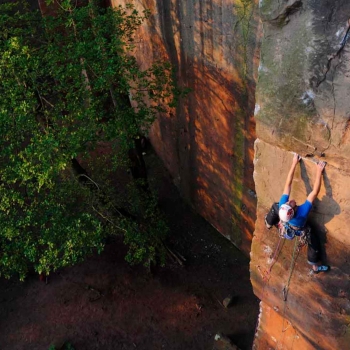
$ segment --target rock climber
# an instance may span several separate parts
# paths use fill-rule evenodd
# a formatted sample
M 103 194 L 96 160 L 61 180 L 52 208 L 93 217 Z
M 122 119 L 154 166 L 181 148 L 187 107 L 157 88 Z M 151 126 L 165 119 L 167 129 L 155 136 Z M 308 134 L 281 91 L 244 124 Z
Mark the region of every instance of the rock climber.
M 298 154 L 294 154 L 293 161 L 286 180 L 283 192 L 277 207 L 277 203 L 273 205 L 269 213 L 265 216 L 265 222 L 266 226 L 269 230 L 274 224 L 278 227 L 281 236 L 288 239 L 292 239 L 296 236 L 300 236 L 305 238 L 308 245 L 308 262 L 312 267 L 313 273 L 325 272 L 329 270 L 329 266 L 325 265 L 318 265 L 320 257 L 318 237 L 307 227 L 306 222 L 314 201 L 319 193 L 321 185 L 322 174 L 326 165 L 324 161 L 319 161 L 316 165 L 316 176 L 313 188 L 307 197 L 305 202 L 301 205 L 297 205 L 295 200 L 289 198 L 294 175 L 297 164 L 300 162 L 301 158 Z

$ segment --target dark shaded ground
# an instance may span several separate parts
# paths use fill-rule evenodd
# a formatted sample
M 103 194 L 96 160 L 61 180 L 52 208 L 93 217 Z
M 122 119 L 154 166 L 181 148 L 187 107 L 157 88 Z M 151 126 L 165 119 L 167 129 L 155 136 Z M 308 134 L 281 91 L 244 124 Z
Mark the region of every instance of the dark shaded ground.
M 125 247 L 117 240 L 110 242 L 102 254 L 90 257 L 86 262 L 51 275 L 48 285 L 39 281 L 37 276 L 29 277 L 24 283 L 0 279 L 0 350 L 29 349 L 48 349 L 50 344 L 70 341 L 77 350 L 108 349 L 137 349 L 148 350 L 167 349 L 172 350 L 213 349 L 215 333 L 220 332 L 230 335 L 233 340 L 242 350 L 251 348 L 258 312 L 258 300 L 253 294 L 249 279 L 248 259 L 182 201 L 168 174 L 159 163 L 155 155 L 151 154 L 146 157 L 153 176 L 159 185 L 160 203 L 166 214 L 171 231 L 168 245 L 187 259 L 185 268 L 171 261 L 165 268 L 157 268 L 151 276 L 144 267 L 131 267 L 124 261 Z M 233 292 L 236 296 L 235 301 L 228 310 L 220 303 Z

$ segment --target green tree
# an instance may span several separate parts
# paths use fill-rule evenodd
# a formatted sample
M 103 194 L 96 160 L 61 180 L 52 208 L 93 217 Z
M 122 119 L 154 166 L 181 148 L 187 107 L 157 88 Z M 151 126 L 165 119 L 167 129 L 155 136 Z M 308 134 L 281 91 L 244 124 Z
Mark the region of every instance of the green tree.
M 126 185 L 117 185 L 112 176 L 119 169 L 125 170 L 129 166 L 142 166 L 142 156 L 138 147 L 141 133 L 145 134 L 166 100 L 170 101 L 172 94 L 171 69 L 167 62 L 157 62 L 148 70 L 140 70 L 133 54 L 133 43 L 135 31 L 148 14 L 139 14 L 132 5 L 114 8 L 101 8 L 97 1 L 89 1 L 86 6 L 76 8 L 76 1 L 54 1 L 57 8 L 55 16 L 42 16 L 40 12 L 26 10 L 25 4 L 10 1 L 0 6 L 0 228 L 0 274 L 5 277 L 18 276 L 23 279 L 32 267 L 39 273 L 46 273 L 76 263 L 95 250 L 102 251 L 106 236 L 110 234 L 123 234 L 130 249 L 127 258 L 130 262 L 152 261 L 162 248 L 162 239 L 167 229 L 159 211 L 156 198 L 147 187 L 144 176 Z M 108 143 L 109 150 L 104 156 L 96 157 L 96 149 Z

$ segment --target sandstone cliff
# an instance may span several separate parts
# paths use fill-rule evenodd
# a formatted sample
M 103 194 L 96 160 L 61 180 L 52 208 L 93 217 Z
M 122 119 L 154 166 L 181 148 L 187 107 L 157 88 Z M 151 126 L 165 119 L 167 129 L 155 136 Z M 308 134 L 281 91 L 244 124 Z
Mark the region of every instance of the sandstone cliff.
M 174 66 L 177 85 L 192 89 L 187 97 L 180 99 L 177 107 L 160 116 L 151 132 L 152 143 L 169 170 L 182 194 L 206 219 L 237 246 L 251 256 L 251 278 L 255 294 L 261 299 L 261 311 L 254 345 L 254 349 L 350 349 L 349 255 L 350 245 L 349 212 L 350 191 L 348 187 L 350 167 L 350 71 L 349 32 L 350 4 L 348 0 L 259 0 L 262 29 L 258 17 L 257 0 L 137 0 L 138 9 L 151 9 L 151 16 L 138 33 L 136 50 L 140 64 L 148 66 L 157 58 L 168 58 Z M 273 265 L 272 258 L 280 241 L 275 230 L 267 230 L 264 225 L 264 216 L 271 204 L 279 199 L 292 157 L 291 150 L 300 153 L 304 158 L 295 175 L 292 196 L 299 202 L 303 201 L 312 187 L 314 176 L 314 162 L 321 158 L 328 162 L 320 194 L 311 214 L 314 231 L 323 243 L 323 260 L 333 268 L 328 274 L 312 275 L 306 261 L 306 248 L 295 254 L 293 241 L 280 242 L 281 252 Z M 113 7 L 126 2 L 121 0 L 111 0 Z M 261 58 L 259 63 L 259 40 L 262 36 Z M 259 78 L 256 86 L 256 71 L 259 64 Z M 255 156 L 253 146 L 255 140 Z
M 243 251 L 248 252 L 256 218 L 254 237 L 251 247 L 251 279 L 255 293 L 261 300 L 261 311 L 254 345 L 255 349 L 350 349 L 349 263 L 347 258 L 350 244 L 348 211 L 349 193 L 347 186 L 350 167 L 349 156 L 350 133 L 349 128 L 349 31 L 350 3 L 346 0 L 283 0 L 259 0 L 261 29 L 255 2 L 246 0 L 224 1 L 138 0 L 139 9 L 147 8 L 151 10 L 151 18 L 142 27 L 137 48 L 140 63 L 147 65 L 159 57 L 169 58 L 176 69 L 176 81 L 180 87 L 188 87 L 192 90 L 186 99 L 181 99 L 177 108 L 159 117 L 151 133 L 152 143 L 165 163 L 182 193 L 204 217 Z M 291 150 L 300 153 L 304 158 L 295 176 L 292 194 L 297 201 L 303 201 L 310 190 L 314 179 L 314 161 L 321 158 L 328 162 L 320 194 L 311 215 L 315 230 L 323 242 L 323 259 L 333 268 L 329 274 L 312 275 L 306 261 L 306 247 L 298 254 L 293 254 L 294 242 L 284 242 L 276 263 L 270 271 L 272 256 L 278 244 L 277 231 L 265 229 L 263 222 L 264 216 L 271 204 L 279 199 L 292 157 Z M 263 42 L 259 67 L 254 120 L 255 85 L 260 36 Z M 258 204 L 256 208 L 253 178 L 253 141 L 255 140 L 254 175 Z M 121 1 L 113 0 L 115 6 Z
M 258 62 L 258 36 L 257 2 L 242 0 L 197 1 L 191 0 L 140 0 L 135 2 L 140 10 L 147 8 L 151 13 L 150 19 L 145 22 L 137 36 L 136 52 L 142 65 L 147 66 L 154 60 L 161 57 L 168 58 L 175 68 L 176 81 L 180 88 L 190 88 L 191 91 L 186 98 L 180 98 L 176 108 L 160 116 L 151 133 L 152 144 L 172 175 L 177 186 L 183 195 L 203 217 L 248 255 L 256 216 L 256 200 L 253 177 L 253 145 L 255 138 L 254 103 L 255 85 Z M 116 6 L 123 1 L 113 0 L 112 5 Z
M 255 342 L 256 349 L 350 349 L 349 254 L 350 245 L 349 212 L 349 143 L 350 87 L 349 82 L 350 70 L 349 31 L 350 3 L 346 1 L 286 1 L 262 0 L 260 4 L 261 18 L 263 22 L 263 36 L 256 97 L 257 140 L 255 146 L 255 181 L 258 200 L 257 219 L 251 253 L 251 278 L 255 294 L 262 300 L 260 320 Z M 312 210 L 311 218 L 315 232 L 323 243 L 323 260 L 333 268 L 328 274 L 312 275 L 306 261 L 306 247 L 297 255 L 294 269 L 291 275 L 294 246 L 294 242 L 286 241 L 276 262 L 270 272 L 271 259 L 278 244 L 277 231 L 265 229 L 263 222 L 264 215 L 273 201 L 278 201 L 293 156 L 287 151 L 296 151 L 305 157 L 298 169 L 293 183 L 292 196 L 300 203 L 311 189 L 314 177 L 314 162 L 320 159 L 328 161 L 320 194 Z M 290 280 L 287 300 L 283 301 L 282 292 Z

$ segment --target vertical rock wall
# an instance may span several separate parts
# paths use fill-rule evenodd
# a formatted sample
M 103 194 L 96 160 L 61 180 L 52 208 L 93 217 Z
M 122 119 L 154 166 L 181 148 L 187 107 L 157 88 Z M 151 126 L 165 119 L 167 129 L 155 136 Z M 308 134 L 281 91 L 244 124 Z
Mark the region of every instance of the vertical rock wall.
M 292 0 L 286 1 L 260 0 L 260 8 L 263 25 L 263 37 L 255 109 L 258 139 L 255 144 L 255 181 L 258 200 L 257 219 L 251 254 L 251 278 L 255 294 L 261 299 L 261 311 L 254 349 L 350 349 L 350 282 L 349 278 L 350 268 L 349 260 L 350 244 L 350 190 L 349 186 L 350 156 L 350 41 L 349 34 L 350 2 L 346 0 Z M 306 261 L 306 247 L 298 254 L 294 249 L 294 241 L 281 242 L 282 249 L 274 265 L 272 258 L 280 242 L 275 229 L 267 230 L 263 222 L 265 214 L 273 202 L 279 200 L 292 159 L 291 151 L 299 152 L 304 158 L 296 172 L 291 194 L 299 203 L 304 201 L 312 187 L 314 179 L 315 161 L 323 158 L 327 163 L 320 194 L 313 207 L 311 215 L 314 231 L 321 239 L 323 260 L 331 266 L 331 271 L 326 274 L 312 275 Z M 284 302 L 283 290 L 288 293 Z
M 254 345 L 255 349 L 349 349 L 350 339 L 349 262 L 350 240 L 349 218 L 350 204 L 349 174 L 350 168 L 350 41 L 350 4 L 348 0 L 259 0 L 263 30 L 263 40 L 254 118 L 255 69 L 257 65 L 259 28 L 255 0 L 137 0 L 138 10 L 149 9 L 152 15 L 137 34 L 136 53 L 140 63 L 146 67 L 159 58 L 169 58 L 176 70 L 175 77 L 179 87 L 189 87 L 191 91 L 186 98 L 180 99 L 177 108 L 160 115 L 151 132 L 151 138 L 156 150 L 165 163 L 182 193 L 207 220 L 245 252 L 250 252 L 250 240 L 256 218 L 255 232 L 251 250 L 251 278 L 255 293 L 261 300 L 261 311 Z M 291 151 L 296 151 L 305 158 L 296 172 L 291 195 L 300 203 L 311 190 L 314 178 L 315 160 L 322 158 L 328 162 L 320 194 L 311 214 L 314 231 L 323 243 L 322 253 L 324 261 L 331 265 L 331 271 L 327 274 L 312 275 L 306 261 L 306 247 L 297 254 L 293 241 L 280 241 L 275 230 L 267 230 L 263 222 L 264 216 L 271 204 L 279 199 L 292 159 Z M 255 143 L 254 173 L 255 187 L 253 178 L 253 143 L 255 139 L 255 120 L 258 139 Z M 111 0 L 113 7 L 126 2 L 123 0 Z M 255 185 L 259 204 L 256 210 Z M 282 251 L 275 255 L 278 245 Z
M 254 227 L 256 208 L 255 188 L 253 178 L 253 143 L 255 139 L 255 122 L 253 117 L 255 86 L 255 73 L 257 69 L 258 48 L 257 43 L 257 7 L 255 1 L 245 0 L 137 0 L 138 10 L 149 9 L 152 13 L 137 35 L 136 52 L 140 63 L 146 67 L 156 59 L 162 57 L 169 58 L 175 68 L 175 77 L 179 88 L 191 88 L 188 97 L 180 98 L 176 109 L 160 116 L 150 133 L 152 143 L 172 175 L 184 198 L 188 200 L 200 214 L 236 245 L 248 254 Z M 123 1 L 113 0 L 112 3 L 115 7 Z

